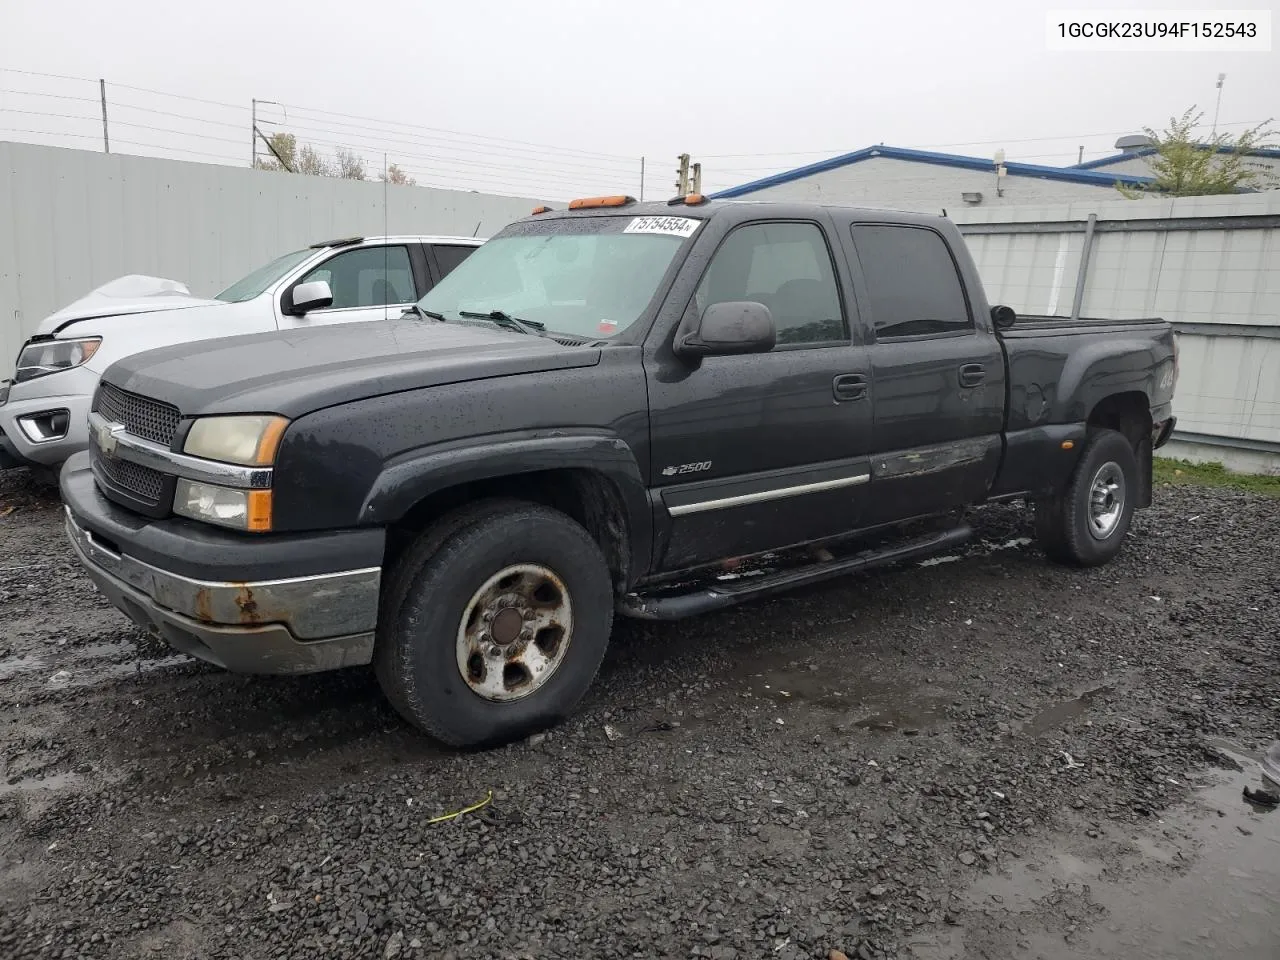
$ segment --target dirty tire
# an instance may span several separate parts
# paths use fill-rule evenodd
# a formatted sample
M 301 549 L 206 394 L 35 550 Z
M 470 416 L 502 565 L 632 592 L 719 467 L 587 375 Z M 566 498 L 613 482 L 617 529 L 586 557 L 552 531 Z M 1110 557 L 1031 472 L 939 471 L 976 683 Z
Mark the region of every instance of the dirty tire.
M 1097 429 L 1090 434 L 1066 489 L 1055 499 L 1036 503 L 1036 536 L 1047 556 L 1060 563 L 1082 567 L 1098 566 L 1109 561 L 1120 551 L 1129 528 L 1139 492 L 1138 466 L 1135 452 L 1127 439 L 1120 433 L 1107 429 Z M 1108 474 L 1114 479 L 1118 472 L 1124 500 L 1113 523 L 1104 535 L 1093 533 L 1090 517 L 1095 494 L 1095 481 L 1105 481 Z
M 558 723 L 572 712 L 594 679 L 606 650 L 613 619 L 613 595 L 610 572 L 598 545 L 583 527 L 559 511 L 523 501 L 505 499 L 481 502 L 448 515 L 424 532 L 396 563 L 383 599 L 373 664 L 381 687 L 393 707 L 410 723 L 452 747 L 487 747 L 509 742 Z M 572 604 L 572 624 L 560 662 L 542 684 L 521 699 L 498 701 L 482 698 L 465 680 L 457 659 L 458 635 L 463 616 L 478 589 L 497 572 L 519 564 L 538 564 L 556 572 Z

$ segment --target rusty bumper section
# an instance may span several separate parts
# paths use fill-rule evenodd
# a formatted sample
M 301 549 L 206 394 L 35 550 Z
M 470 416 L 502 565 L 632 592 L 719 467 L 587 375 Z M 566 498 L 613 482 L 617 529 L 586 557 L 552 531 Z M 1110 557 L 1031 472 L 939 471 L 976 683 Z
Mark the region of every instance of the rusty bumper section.
M 277 674 L 315 672 L 369 663 L 372 656 L 381 571 L 377 567 L 290 579 L 253 582 L 206 582 L 172 574 L 112 549 L 76 523 L 69 509 L 66 518 L 67 535 L 81 563 L 108 600 L 143 628 L 183 652 L 235 672 Z

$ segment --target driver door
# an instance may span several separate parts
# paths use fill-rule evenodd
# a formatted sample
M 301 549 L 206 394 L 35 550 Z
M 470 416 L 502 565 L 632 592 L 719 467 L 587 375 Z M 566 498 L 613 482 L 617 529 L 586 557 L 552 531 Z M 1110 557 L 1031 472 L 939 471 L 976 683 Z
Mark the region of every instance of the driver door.
M 281 297 L 281 328 L 298 328 L 318 325 L 379 320 L 399 316 L 407 306 L 418 299 L 409 248 L 405 245 L 379 245 L 345 249 L 324 261 L 293 282 Z M 327 281 L 334 297 L 331 307 L 312 310 L 300 316 L 290 313 L 292 290 L 300 284 L 314 281 Z

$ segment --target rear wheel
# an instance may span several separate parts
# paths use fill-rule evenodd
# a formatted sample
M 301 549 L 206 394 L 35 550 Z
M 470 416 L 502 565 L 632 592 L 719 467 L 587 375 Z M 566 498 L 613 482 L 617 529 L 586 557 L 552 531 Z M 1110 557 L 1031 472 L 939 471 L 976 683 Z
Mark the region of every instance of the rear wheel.
M 1129 442 L 1122 434 L 1107 428 L 1091 433 L 1067 487 L 1057 497 L 1036 504 L 1036 533 L 1045 553 L 1058 562 L 1083 567 L 1102 565 L 1112 559 L 1120 550 L 1129 528 L 1139 492 L 1136 454 Z
M 422 535 L 397 563 L 384 601 L 374 665 L 383 690 L 397 710 L 414 725 L 453 747 L 481 747 L 510 741 L 559 722 L 575 708 L 595 676 L 605 652 L 612 624 L 613 594 L 609 570 L 600 549 L 586 530 L 566 515 L 543 506 L 517 501 L 495 501 L 471 507 L 445 518 Z

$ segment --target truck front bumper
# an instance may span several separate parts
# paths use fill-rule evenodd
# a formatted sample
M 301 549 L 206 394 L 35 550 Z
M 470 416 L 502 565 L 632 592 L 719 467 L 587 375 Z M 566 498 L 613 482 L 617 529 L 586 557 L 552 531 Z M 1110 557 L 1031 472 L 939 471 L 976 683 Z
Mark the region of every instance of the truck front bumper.
M 78 559 L 104 596 L 143 629 L 185 653 L 234 672 L 269 674 L 312 673 L 371 662 L 380 588 L 382 530 L 355 530 L 332 534 L 253 537 L 220 531 L 187 520 L 148 521 L 107 501 L 94 485 L 86 453 L 67 462 L 61 474 L 61 490 L 66 509 L 66 534 Z M 303 575 L 278 576 L 291 567 Z M 373 561 L 352 568 L 351 561 Z M 250 579 L 255 571 L 269 575 Z

